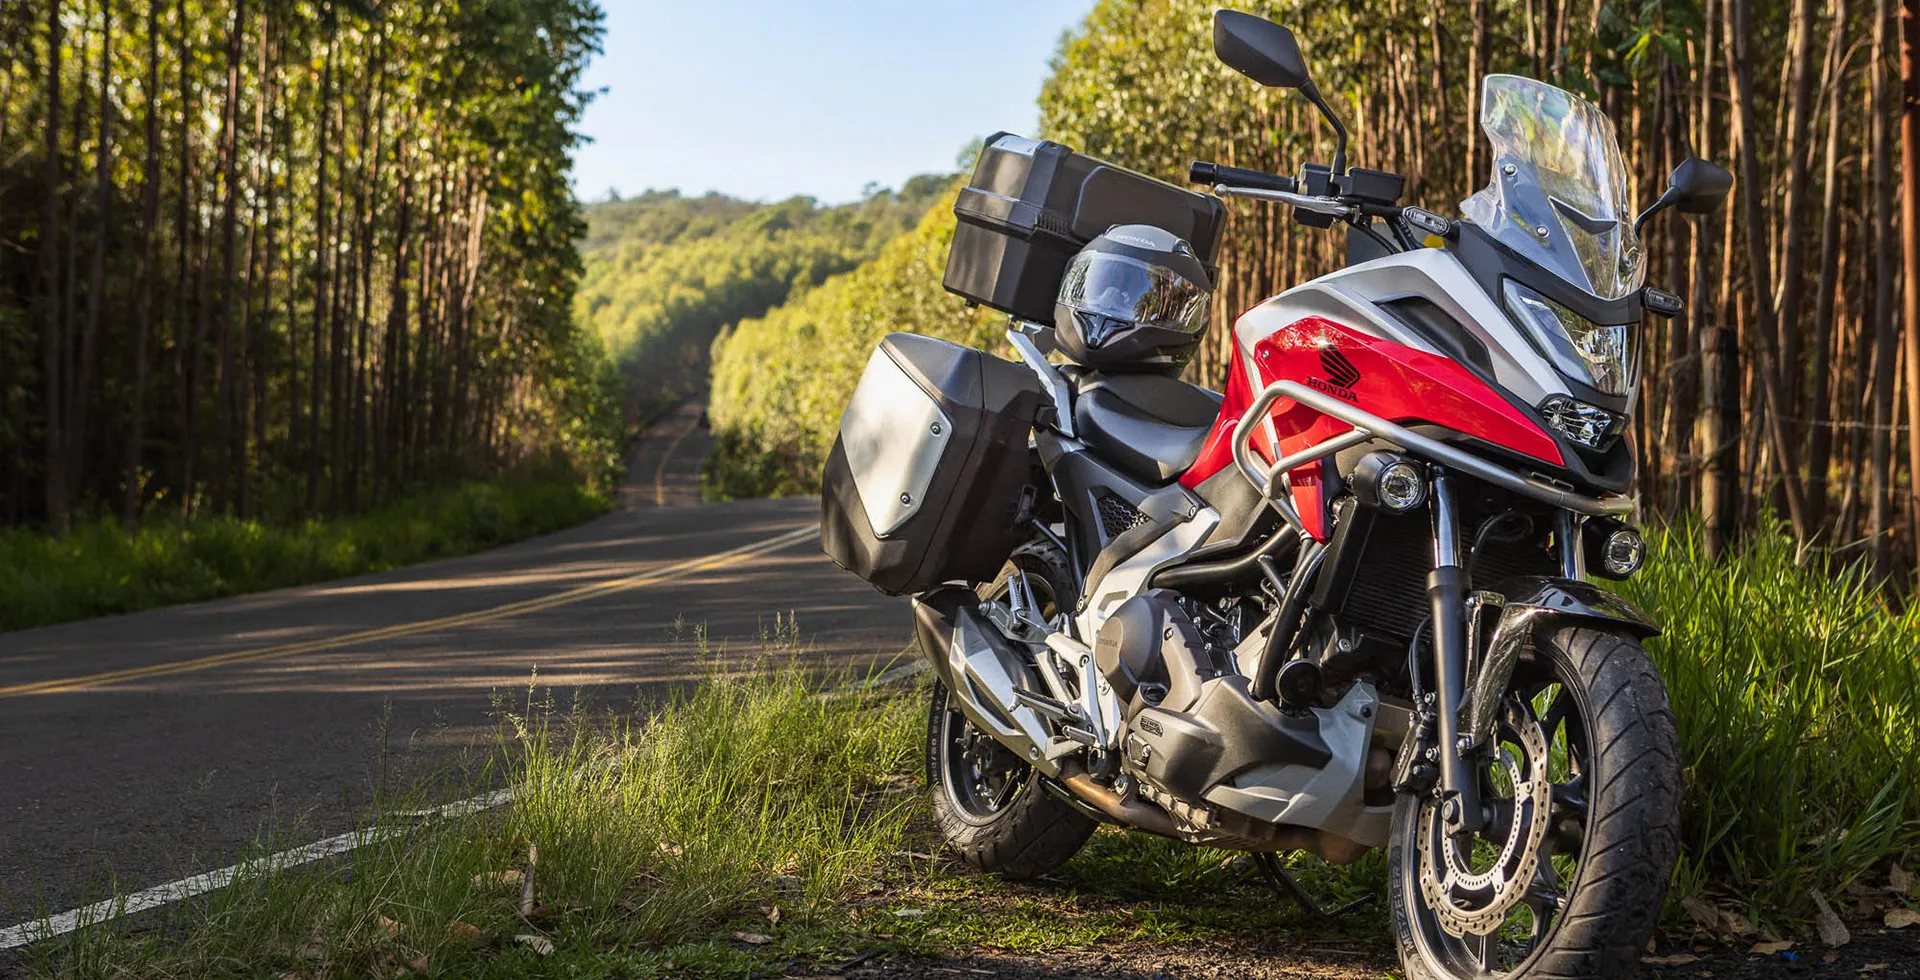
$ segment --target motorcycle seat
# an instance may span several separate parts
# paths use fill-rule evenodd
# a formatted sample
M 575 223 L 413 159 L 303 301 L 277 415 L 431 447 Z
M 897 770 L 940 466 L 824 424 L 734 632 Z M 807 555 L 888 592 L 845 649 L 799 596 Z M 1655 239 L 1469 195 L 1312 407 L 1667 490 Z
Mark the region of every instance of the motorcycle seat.
M 1088 374 L 1076 378 L 1074 418 L 1077 435 L 1101 458 L 1128 475 L 1148 483 L 1166 484 L 1192 467 L 1220 410 L 1221 394 L 1169 377 L 1151 374 Z

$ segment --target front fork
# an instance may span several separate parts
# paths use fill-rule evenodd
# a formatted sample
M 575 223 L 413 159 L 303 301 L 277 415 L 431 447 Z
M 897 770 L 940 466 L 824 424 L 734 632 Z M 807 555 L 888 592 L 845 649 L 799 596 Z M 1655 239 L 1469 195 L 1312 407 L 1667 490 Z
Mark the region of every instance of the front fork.
M 1469 645 L 1475 639 L 1468 636 L 1468 572 L 1462 561 L 1459 512 L 1453 477 L 1441 467 L 1433 467 L 1430 478 L 1433 545 L 1433 568 L 1428 579 L 1428 593 L 1432 609 L 1431 632 L 1437 690 L 1436 721 L 1442 802 L 1441 815 L 1445 831 L 1455 835 L 1477 832 L 1485 828 L 1490 815 L 1482 804 L 1474 754 L 1484 749 L 1464 732 L 1461 714 L 1469 680 Z M 1555 535 L 1564 579 L 1585 580 L 1580 516 L 1569 511 L 1561 511 Z

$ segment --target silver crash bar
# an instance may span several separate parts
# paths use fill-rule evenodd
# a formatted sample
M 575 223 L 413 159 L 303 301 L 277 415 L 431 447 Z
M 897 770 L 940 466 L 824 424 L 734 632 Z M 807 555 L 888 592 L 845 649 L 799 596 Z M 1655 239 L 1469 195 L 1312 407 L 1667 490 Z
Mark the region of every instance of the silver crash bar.
M 1580 494 L 1518 472 L 1406 428 L 1297 382 L 1279 381 L 1267 386 L 1238 422 L 1232 442 L 1235 463 L 1297 532 L 1305 529 L 1288 496 L 1274 494 L 1273 487 L 1289 470 L 1374 439 L 1385 441 L 1409 453 L 1555 507 L 1594 517 L 1629 515 L 1634 506 L 1633 498 L 1621 495 L 1596 497 Z M 1273 405 L 1283 397 L 1350 424 L 1354 429 L 1279 459 L 1267 467 L 1253 453 L 1250 440 L 1255 427 L 1265 420 Z

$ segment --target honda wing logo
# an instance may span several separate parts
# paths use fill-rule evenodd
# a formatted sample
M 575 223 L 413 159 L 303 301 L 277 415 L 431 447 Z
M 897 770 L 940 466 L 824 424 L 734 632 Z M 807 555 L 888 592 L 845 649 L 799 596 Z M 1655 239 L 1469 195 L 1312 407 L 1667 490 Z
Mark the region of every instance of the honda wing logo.
M 1361 379 L 1361 372 L 1339 349 L 1330 346 L 1320 349 L 1320 363 L 1327 376 L 1325 380 L 1314 378 L 1306 380 L 1309 386 L 1350 401 L 1357 401 L 1357 396 L 1351 387 Z

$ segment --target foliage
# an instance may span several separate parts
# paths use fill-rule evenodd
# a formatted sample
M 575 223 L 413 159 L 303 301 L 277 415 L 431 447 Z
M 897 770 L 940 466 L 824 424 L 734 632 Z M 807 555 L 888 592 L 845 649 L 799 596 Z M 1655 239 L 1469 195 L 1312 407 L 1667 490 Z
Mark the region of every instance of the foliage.
M 77 521 L 68 535 L 56 536 L 20 528 L 0 528 L 0 632 L 318 581 L 465 554 L 577 524 L 606 510 L 608 501 L 563 467 L 548 466 L 511 473 L 491 481 L 470 481 L 394 499 L 357 516 L 309 519 L 284 526 L 220 515 L 154 517 L 131 529 L 108 517 Z
M 708 677 L 633 724 L 605 719 L 586 707 L 560 721 L 535 691 L 503 716 L 500 772 L 516 795 L 509 814 L 463 816 L 423 829 L 412 816 L 387 816 L 341 866 L 252 873 L 204 902 L 172 906 L 138 929 L 106 925 L 28 948 L 31 975 L 46 977 L 195 976 L 214 971 L 363 977 L 371 967 L 426 962 L 428 972 L 477 977 L 537 975 L 762 975 L 797 964 L 832 965 L 859 951 L 933 953 L 1082 949 L 1118 943 L 1224 942 L 1300 930 L 1325 943 L 1328 924 L 1306 921 L 1224 853 L 1107 829 L 1069 864 L 1035 886 L 1011 885 L 921 853 L 935 847 L 920 794 L 918 755 L 926 689 L 818 692 L 851 679 L 796 658 L 791 622 L 746 662 L 699 650 Z M 1758 536 L 1715 567 L 1700 554 L 1698 531 L 1655 534 L 1648 566 L 1624 587 L 1667 631 L 1648 645 L 1669 680 L 1680 719 L 1689 789 L 1677 902 L 1702 894 L 1784 936 L 1809 917 L 1808 888 L 1842 896 L 1849 881 L 1878 887 L 1891 861 L 1911 861 L 1920 840 L 1912 793 L 1920 783 L 1920 613 L 1890 613 L 1857 570 L 1804 571 L 1794 562 L 1793 544 L 1777 531 Z M 1296 858 L 1296 871 L 1316 894 L 1341 901 L 1384 890 L 1384 862 L 1378 852 L 1343 870 Z M 530 844 L 537 850 L 532 918 L 516 915 L 522 891 L 497 884 L 501 871 L 524 869 Z M 1386 926 L 1378 911 L 1338 926 L 1338 938 L 1380 937 Z M 556 944 L 546 961 L 510 937 L 538 932 Z M 388 812 L 409 813 L 416 798 L 383 799 Z
M 44 522 L 62 530 L 75 511 L 111 510 L 132 521 L 149 506 L 283 518 L 358 509 L 427 482 L 497 473 L 557 450 L 597 473 L 618 444 L 618 389 L 594 341 L 571 318 L 581 220 L 566 176 L 585 94 L 578 77 L 601 40 L 601 11 L 588 0 L 332 3 L 168 2 L 164 0 L 31 0 L 0 6 L 0 419 L 0 523 Z
M 914 799 L 900 774 L 912 770 L 920 718 L 918 700 L 882 694 L 820 697 L 817 684 L 852 680 L 843 672 L 820 672 L 798 659 L 790 622 L 775 632 L 759 659 L 743 666 L 701 649 L 710 676 L 631 724 L 584 713 L 561 719 L 533 689 L 524 703 L 502 705 L 500 767 L 514 798 L 509 812 L 463 817 L 425 830 L 398 814 L 377 826 L 368 845 L 343 857 L 343 874 L 304 868 L 244 876 L 201 907 L 174 906 L 165 939 L 100 927 L 32 949 L 36 971 L 50 976 L 203 975 L 212 972 L 356 976 L 425 959 L 434 974 L 480 977 L 559 976 L 517 934 L 546 935 L 558 946 L 557 962 L 588 967 L 587 975 L 654 975 L 674 956 L 699 958 L 733 926 L 785 933 L 831 912 L 901 849 Z M 536 911 L 522 919 L 520 885 L 501 885 L 502 871 L 523 872 L 530 852 Z M 397 811 L 417 802 L 410 797 L 381 801 Z M 777 929 L 763 909 L 781 909 Z
M 635 402 L 653 404 L 676 399 L 705 384 L 710 343 L 722 326 L 759 315 L 830 276 L 855 266 L 913 223 L 947 179 L 925 175 L 908 181 L 900 192 L 881 190 L 854 204 L 826 208 L 803 196 L 763 207 L 714 194 L 689 200 L 670 190 L 588 207 L 588 232 L 583 244 L 585 270 L 575 302 L 576 317 L 602 339 L 630 379 Z
M 954 226 L 952 191 L 937 199 L 914 230 L 888 244 L 874 259 L 769 312 L 765 318 L 743 321 L 715 339 L 711 416 L 716 443 L 706 462 L 706 492 L 719 499 L 812 492 L 818 485 L 820 466 L 836 432 L 840 412 L 880 338 L 897 330 L 936 336 L 975 346 L 994 347 L 1005 319 L 986 310 L 970 311 L 959 298 L 942 290 L 941 279 Z
M 1683 895 L 1711 885 L 1724 887 L 1754 915 L 1811 914 L 1809 888 L 1838 896 L 1849 883 L 1877 884 L 1867 873 L 1887 858 L 1920 849 L 1920 606 L 1893 613 L 1879 600 L 1863 567 L 1801 562 L 1792 541 L 1776 528 L 1754 535 L 1717 566 L 1705 558 L 1698 528 L 1685 527 L 1652 537 L 1645 567 L 1620 589 L 1654 616 L 1665 632 L 1647 643 L 1669 685 L 1680 727 L 1687 784 L 1683 818 L 1685 849 L 1679 877 Z

